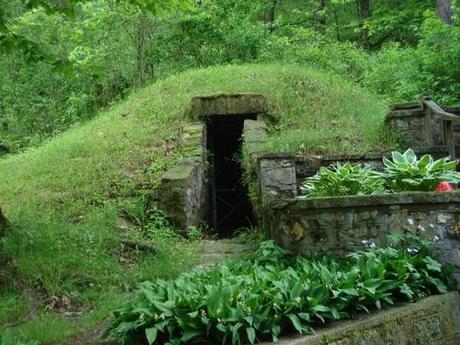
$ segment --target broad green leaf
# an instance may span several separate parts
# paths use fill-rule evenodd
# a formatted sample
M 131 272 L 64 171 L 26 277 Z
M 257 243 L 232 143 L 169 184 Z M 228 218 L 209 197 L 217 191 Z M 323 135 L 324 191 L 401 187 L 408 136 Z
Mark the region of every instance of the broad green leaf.
M 149 344 L 150 345 L 154 343 L 157 338 L 158 330 L 156 327 L 151 327 L 153 328 L 147 328 L 145 331 L 146 337 Z
M 255 343 L 255 339 L 256 335 L 255 331 L 253 327 L 247 327 L 246 330 L 247 337 L 251 345 Z

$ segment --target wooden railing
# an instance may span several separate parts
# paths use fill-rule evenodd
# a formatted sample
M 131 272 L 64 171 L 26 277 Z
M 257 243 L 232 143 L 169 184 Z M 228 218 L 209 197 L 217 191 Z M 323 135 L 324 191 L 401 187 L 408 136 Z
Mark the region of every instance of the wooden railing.
M 456 154 L 454 132 L 453 123 L 456 122 L 460 123 L 460 116 L 444 111 L 437 103 L 433 101 L 431 97 L 424 95 L 421 99 L 421 103 L 425 116 L 425 131 L 426 143 L 429 147 L 434 145 L 433 127 L 433 119 L 440 119 L 442 126 L 442 133 L 443 143 L 447 148 L 448 152 L 452 159 L 456 159 Z

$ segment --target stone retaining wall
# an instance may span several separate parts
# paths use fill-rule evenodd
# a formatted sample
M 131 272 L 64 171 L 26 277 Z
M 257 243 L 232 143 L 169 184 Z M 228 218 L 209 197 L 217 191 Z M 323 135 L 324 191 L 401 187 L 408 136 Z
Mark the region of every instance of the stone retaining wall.
M 344 164 L 348 162 L 354 164 L 365 164 L 369 165 L 378 171 L 383 170 L 382 153 L 370 153 L 366 155 L 315 156 L 305 157 L 289 153 L 267 153 L 260 149 L 261 144 L 259 143 L 259 150 L 254 153 L 252 160 L 259 179 L 261 198 L 262 203 L 267 203 L 274 199 L 285 198 L 296 198 L 299 194 L 299 188 L 304 182 L 306 178 L 315 175 L 321 167 L 329 167 L 337 163 Z M 417 155 L 430 154 L 436 159 L 447 156 L 446 148 L 441 147 L 433 147 L 431 148 L 419 148 L 415 150 Z
M 357 320 L 337 322 L 311 336 L 286 338 L 279 341 L 277 345 L 455 345 L 460 344 L 460 297 L 456 291 L 445 295 L 433 296 L 413 304 L 408 304 L 373 314 L 360 316 Z M 268 345 L 268 342 L 261 345 Z
M 456 277 L 460 283 L 460 192 L 446 193 L 404 193 L 381 195 L 307 199 L 282 199 L 273 201 L 265 206 L 263 212 L 263 226 L 269 237 L 275 240 L 284 247 L 289 249 L 295 253 L 310 255 L 321 253 L 333 255 L 344 255 L 350 252 L 365 248 L 368 243 L 384 244 L 388 235 L 393 232 L 409 231 L 420 235 L 434 242 L 443 262 L 454 266 Z
M 184 157 L 173 167 L 167 171 L 162 177 L 158 193 L 159 197 L 158 207 L 164 212 L 170 222 L 180 229 L 185 229 L 191 226 L 199 226 L 205 220 L 208 209 L 208 186 L 206 152 L 206 129 L 205 125 L 201 123 L 196 123 L 185 127 L 182 132 L 180 142 L 181 148 L 185 153 Z
M 418 101 L 417 103 L 412 103 L 396 105 L 391 106 L 391 110 L 386 118 L 386 122 L 392 132 L 399 134 L 405 146 L 414 148 L 427 146 L 425 135 L 425 116 L 421 105 Z M 435 147 L 443 145 L 441 120 L 437 119 L 432 119 L 432 127 Z M 460 124 L 454 124 L 454 138 L 457 144 L 457 150 L 460 150 Z M 446 111 L 460 115 L 460 108 L 445 108 Z

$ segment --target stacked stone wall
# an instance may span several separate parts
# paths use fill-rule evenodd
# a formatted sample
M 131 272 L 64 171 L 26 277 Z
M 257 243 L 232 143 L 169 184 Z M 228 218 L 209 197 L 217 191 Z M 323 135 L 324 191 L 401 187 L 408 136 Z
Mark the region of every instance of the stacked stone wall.
M 371 243 L 384 245 L 389 234 L 396 232 L 412 232 L 432 241 L 443 262 L 453 266 L 456 279 L 460 282 L 460 192 L 446 193 L 403 193 L 383 195 L 304 199 L 289 199 L 273 201 L 265 206 L 263 220 L 264 229 L 272 239 L 295 253 L 307 255 L 324 254 L 341 256 L 354 251 L 366 248 Z
M 427 146 L 425 135 L 425 115 L 420 103 L 409 103 L 407 104 L 393 105 L 390 112 L 386 118 L 386 122 L 392 132 L 398 134 L 404 146 L 407 147 L 418 148 Z M 433 117 L 431 126 L 433 134 L 433 146 L 443 146 L 443 136 L 442 121 Z M 460 124 L 454 122 L 454 138 L 457 150 L 460 150 Z M 447 108 L 445 110 L 454 114 L 460 115 L 460 108 Z
M 460 297 L 456 291 L 448 294 L 439 296 L 433 296 L 416 303 L 396 307 L 369 315 L 363 315 L 352 321 L 343 321 L 334 323 L 310 336 L 300 336 L 282 339 L 276 344 L 281 345 L 456 345 L 460 344 Z M 268 345 L 267 342 L 261 345 Z
M 181 134 L 180 142 L 181 148 L 184 152 L 184 157 L 174 166 L 170 169 L 166 171 L 162 178 L 158 192 L 159 198 L 158 207 L 164 212 L 170 222 L 180 229 L 185 229 L 188 227 L 201 225 L 206 218 L 208 210 L 208 183 L 206 153 L 206 129 L 205 125 L 201 123 L 197 123 L 185 127 Z

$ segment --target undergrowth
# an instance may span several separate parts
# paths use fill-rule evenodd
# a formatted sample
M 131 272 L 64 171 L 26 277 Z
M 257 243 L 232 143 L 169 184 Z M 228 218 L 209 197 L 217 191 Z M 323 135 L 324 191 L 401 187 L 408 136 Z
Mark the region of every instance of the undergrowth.
M 393 247 L 373 248 L 351 254 L 344 260 L 326 257 L 309 259 L 302 257 L 291 257 L 283 250 L 270 241 L 264 242 L 251 258 L 222 264 L 210 270 L 197 271 L 185 274 L 173 281 L 158 280 L 141 284 L 135 298 L 114 312 L 114 320 L 107 332 L 119 338 L 122 344 L 165 344 L 174 345 L 196 343 L 245 344 L 268 340 L 277 341 L 281 336 L 293 333 L 309 334 L 314 332 L 315 327 L 329 321 L 350 318 L 357 312 L 377 309 L 403 301 L 412 301 L 434 293 L 445 293 L 448 273 L 431 255 L 428 243 L 413 238 L 397 237 Z

